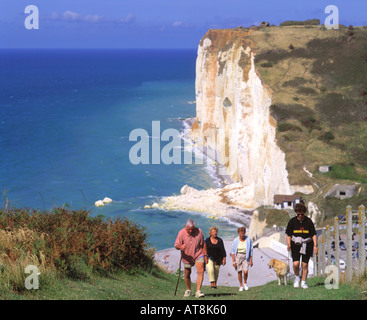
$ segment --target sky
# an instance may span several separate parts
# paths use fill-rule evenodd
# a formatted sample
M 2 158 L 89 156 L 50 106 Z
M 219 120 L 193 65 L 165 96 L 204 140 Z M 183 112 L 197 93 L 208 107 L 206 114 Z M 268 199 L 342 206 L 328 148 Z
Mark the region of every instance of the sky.
M 200 40 L 209 29 L 216 28 L 230 28 L 240 26 L 248 27 L 252 25 L 257 25 L 262 21 L 267 21 L 275 25 L 287 20 L 302 20 L 317 18 L 323 23 L 329 14 L 325 13 L 325 8 L 329 5 L 337 5 L 339 12 L 339 24 L 359 26 L 367 24 L 367 0 L 251 0 L 14 0 L 2 0 L 0 4 L 0 48 L 183 48 L 192 49 L 196 48 Z M 38 29 L 32 29 L 28 30 L 25 26 L 25 21 L 31 13 L 25 13 L 25 8 L 30 5 L 38 7 L 39 21 Z

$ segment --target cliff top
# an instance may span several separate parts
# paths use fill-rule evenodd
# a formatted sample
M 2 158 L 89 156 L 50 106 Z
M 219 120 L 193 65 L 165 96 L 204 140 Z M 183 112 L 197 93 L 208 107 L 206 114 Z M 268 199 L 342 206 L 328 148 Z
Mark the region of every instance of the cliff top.
M 285 152 L 290 183 L 294 185 L 311 184 L 317 188 L 314 197 L 322 195 L 322 187 L 337 182 L 353 183 L 357 181 L 365 185 L 367 181 L 367 151 L 365 142 L 367 138 L 367 27 L 340 26 L 338 30 L 329 30 L 322 26 L 272 26 L 262 27 L 223 29 L 210 29 L 201 41 L 202 46 L 207 37 L 213 42 L 212 51 L 223 51 L 235 45 L 249 45 L 255 54 L 256 69 L 264 85 L 271 89 L 272 97 L 271 113 L 277 122 L 277 139 L 279 147 Z M 331 171 L 325 174 L 318 171 L 320 165 L 328 165 L 332 167 Z M 362 192 L 363 198 L 352 198 L 360 203 L 367 203 L 367 195 Z M 345 200 L 341 206 L 346 206 Z

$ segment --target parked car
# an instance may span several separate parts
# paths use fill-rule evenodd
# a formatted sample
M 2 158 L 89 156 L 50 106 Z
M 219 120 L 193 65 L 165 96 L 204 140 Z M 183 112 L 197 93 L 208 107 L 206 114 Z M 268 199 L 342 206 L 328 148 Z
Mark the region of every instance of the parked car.
M 340 267 L 341 270 L 345 270 L 346 266 L 345 261 L 343 259 L 339 259 L 339 263 Z
M 345 270 L 345 261 L 343 259 L 339 259 L 339 264 L 340 270 Z M 333 255 L 331 255 L 331 263 L 335 265 L 336 264 L 335 261 L 335 256 Z
M 340 249 L 344 251 L 346 250 L 346 246 L 344 242 L 342 241 L 340 241 L 339 244 Z

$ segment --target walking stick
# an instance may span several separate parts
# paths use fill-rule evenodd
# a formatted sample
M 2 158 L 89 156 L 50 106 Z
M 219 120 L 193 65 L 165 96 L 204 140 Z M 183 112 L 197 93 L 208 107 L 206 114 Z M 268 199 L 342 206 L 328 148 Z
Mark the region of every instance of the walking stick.
M 180 278 L 181 274 L 181 270 L 182 254 L 182 250 L 181 253 L 179 264 L 179 272 L 176 286 L 174 296 L 176 296 L 177 291 Z

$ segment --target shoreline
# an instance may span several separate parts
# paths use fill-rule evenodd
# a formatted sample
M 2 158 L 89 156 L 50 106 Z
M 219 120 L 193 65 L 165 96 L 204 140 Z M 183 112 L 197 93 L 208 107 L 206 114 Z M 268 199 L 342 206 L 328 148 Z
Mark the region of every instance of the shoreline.
M 195 143 L 189 136 L 185 135 L 185 130 L 189 130 L 196 119 L 196 117 L 191 117 L 193 118 L 188 118 L 183 120 L 184 131 L 182 138 L 188 140 L 194 144 L 194 148 L 195 154 L 200 153 L 202 154 L 204 163 L 206 163 L 208 174 L 212 177 L 213 181 L 217 183 L 220 188 L 233 183 L 229 175 L 220 174 L 220 171 L 225 171 L 226 169 L 222 164 L 218 163 L 218 159 L 220 159 L 220 155 L 217 151 L 206 146 L 203 146 L 201 150 L 199 150 L 195 147 Z M 212 171 L 214 172 L 209 172 L 209 167 Z
M 161 202 L 153 205 L 164 210 L 176 210 L 198 212 L 205 214 L 209 218 L 216 220 L 220 217 L 228 220 L 233 223 L 243 225 L 249 228 L 253 211 L 253 209 L 247 209 L 241 206 L 237 201 L 243 197 L 245 192 L 241 183 L 233 183 L 229 176 L 220 173 L 226 168 L 215 161 L 221 157 L 218 152 L 207 147 L 204 147 L 200 149 L 196 148 L 195 143 L 188 134 L 188 132 L 195 120 L 195 117 L 182 120 L 183 128 L 182 139 L 191 141 L 195 155 L 203 156 L 203 162 L 206 166 L 206 169 L 214 184 L 219 186 L 203 190 L 198 190 L 186 184 L 181 189 L 179 195 L 174 195 L 162 197 Z

